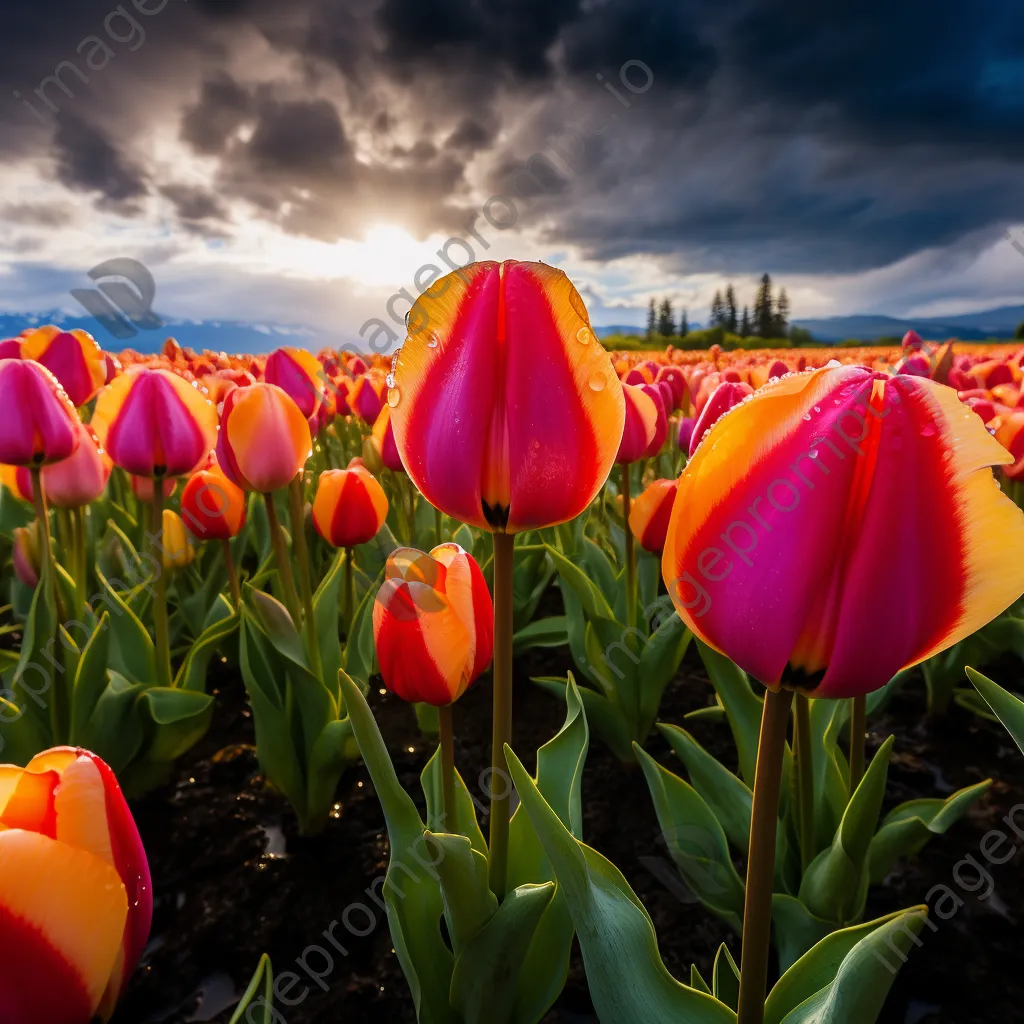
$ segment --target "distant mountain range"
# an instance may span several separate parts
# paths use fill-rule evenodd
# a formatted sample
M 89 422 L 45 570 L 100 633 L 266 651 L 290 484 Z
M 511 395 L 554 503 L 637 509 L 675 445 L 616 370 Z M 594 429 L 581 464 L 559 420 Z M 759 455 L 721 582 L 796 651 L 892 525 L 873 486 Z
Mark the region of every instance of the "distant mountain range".
M 115 352 L 127 348 L 149 354 L 160 352 L 166 338 L 173 337 L 183 346 L 199 351 L 205 349 L 235 353 L 265 353 L 285 345 L 297 346 L 315 351 L 332 344 L 331 339 L 306 326 L 253 323 L 238 321 L 199 321 L 165 318 L 160 329 L 140 332 L 132 337 L 114 337 L 96 318 L 72 316 L 60 310 L 36 314 L 0 314 L 0 338 L 14 337 L 27 327 L 53 323 L 67 330 L 83 329 L 92 334 L 103 348 Z
M 198 350 L 256 353 L 265 353 L 283 345 L 292 345 L 314 350 L 338 345 L 340 338 L 327 336 L 307 326 L 236 321 L 201 321 L 165 318 L 161 329 L 141 332 L 132 337 L 114 338 L 96 318 L 70 315 L 61 311 L 52 310 L 44 313 L 20 314 L 0 314 L 0 338 L 13 337 L 29 326 L 54 323 L 68 330 L 79 328 L 89 331 L 105 349 L 116 351 L 129 347 L 143 353 L 158 353 L 167 337 L 174 337 L 183 346 Z M 1024 305 L 944 317 L 903 319 L 879 315 L 857 315 L 795 320 L 793 325 L 809 330 L 816 339 L 826 343 L 852 339 L 872 341 L 885 337 L 899 337 L 912 328 L 928 340 L 942 340 L 953 337 L 966 341 L 978 341 L 994 338 L 1011 339 L 1018 325 L 1024 322 Z M 635 325 L 596 325 L 594 331 L 602 338 L 615 334 L 642 335 L 644 328 Z

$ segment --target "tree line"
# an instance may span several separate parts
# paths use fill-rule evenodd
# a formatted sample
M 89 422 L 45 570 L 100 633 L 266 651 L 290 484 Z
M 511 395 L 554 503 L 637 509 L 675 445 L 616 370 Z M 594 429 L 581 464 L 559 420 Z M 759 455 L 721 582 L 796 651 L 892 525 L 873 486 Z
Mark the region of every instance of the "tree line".
M 790 310 L 788 297 L 783 287 L 775 297 L 770 275 L 766 272 L 762 277 L 751 309 L 746 305 L 739 311 L 734 287 L 730 282 L 724 293 L 716 291 L 711 305 L 709 327 L 722 327 L 726 332 L 744 337 L 787 338 L 790 332 L 789 318 Z M 686 336 L 690 330 L 687 310 L 683 308 L 677 329 L 671 300 L 664 298 L 659 302 L 651 298 L 648 311 L 647 336 Z

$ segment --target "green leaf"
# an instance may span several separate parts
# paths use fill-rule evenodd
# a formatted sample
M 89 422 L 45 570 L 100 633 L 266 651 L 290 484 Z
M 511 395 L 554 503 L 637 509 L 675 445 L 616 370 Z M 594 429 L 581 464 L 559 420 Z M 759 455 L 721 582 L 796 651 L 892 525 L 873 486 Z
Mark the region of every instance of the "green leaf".
M 636 737 L 642 743 L 649 733 L 657 716 L 665 688 L 677 672 L 692 639 L 693 635 L 676 613 L 662 621 L 642 651 L 638 675 L 640 687 L 639 731 L 643 734 Z
M 863 913 L 869 884 L 868 855 L 884 797 L 888 766 L 894 739 L 890 736 L 877 752 L 849 803 L 830 847 L 819 854 L 809 866 L 801 882 L 799 898 L 816 917 L 842 924 L 854 921 Z
M 586 618 L 590 620 L 601 618 L 614 621 L 614 616 L 610 605 L 602 592 L 580 567 L 572 562 L 553 546 L 546 544 L 545 546 L 551 557 L 562 582 L 574 595 L 579 600 Z
M 690 981 L 690 987 L 706 993 L 712 995 L 711 989 L 704 980 L 695 964 L 691 964 Z
M 427 803 L 427 829 L 432 832 L 457 834 L 467 836 L 473 849 L 487 857 L 487 843 L 477 821 L 474 801 L 460 774 L 455 772 L 456 823 L 449 823 L 444 820 L 442 771 L 439 746 L 421 773 L 421 784 Z
M 663 838 L 673 859 L 687 884 L 703 905 L 731 925 L 737 933 L 741 933 L 745 887 L 732 862 L 725 834 L 715 814 L 694 788 L 664 767 L 637 745 L 635 749 L 653 798 Z
M 156 681 L 157 675 L 154 643 L 148 631 L 128 604 L 114 589 L 97 566 L 96 573 L 102 588 L 106 595 L 103 599 L 110 611 L 111 635 L 109 658 L 109 667 L 131 680 L 148 685 Z
M 337 675 L 343 667 L 340 637 L 340 596 L 344 564 L 346 556 L 344 549 L 339 549 L 330 569 L 313 596 L 314 616 L 322 670 L 322 680 L 337 700 L 341 700 Z
M 264 953 L 260 959 L 257 969 L 228 1024 L 241 1024 L 244 1015 L 245 1024 L 277 1024 L 281 1019 L 274 1009 L 273 972 L 270 958 Z M 255 995 L 262 985 L 263 991 L 261 996 Z M 260 1012 L 258 1016 L 253 1016 L 253 1011 L 258 1008 Z
M 971 806 L 990 788 L 993 780 L 986 780 L 960 790 L 945 799 L 919 799 L 903 803 L 888 813 L 870 844 L 870 871 L 872 884 L 881 882 L 902 858 L 912 856 L 919 852 L 933 836 L 943 834 L 968 811 Z
M 752 792 L 745 784 L 710 754 L 686 731 L 673 725 L 659 724 L 658 729 L 686 767 L 693 786 L 715 814 L 730 842 L 745 855 L 747 851 L 752 805 Z
M 81 744 L 97 702 L 108 683 L 107 671 L 109 648 L 109 612 L 104 612 L 88 640 L 78 664 L 74 682 L 71 723 L 69 742 L 76 746 Z
M 514 651 L 518 654 L 531 648 L 549 648 L 563 646 L 568 644 L 568 630 L 567 619 L 565 615 L 536 619 L 515 633 L 513 639 Z
M 227 638 L 234 634 L 239 628 L 240 620 L 239 613 L 232 611 L 229 617 L 218 620 L 209 625 L 191 646 L 179 669 L 174 684 L 175 688 L 197 692 L 205 692 L 210 660 Z
M 363 692 L 367 692 L 370 678 L 377 672 L 376 655 L 373 631 L 372 615 L 375 597 L 383 578 L 383 570 L 359 603 L 345 648 L 343 658 L 344 671 L 361 685 Z
M 524 885 L 510 892 L 498 909 L 463 948 L 457 957 L 452 978 L 451 1002 L 464 1024 L 511 1024 L 518 1021 L 531 1024 L 535 1018 L 521 1016 L 514 999 L 518 987 L 535 983 L 529 972 L 528 956 L 535 933 L 555 894 L 555 882 L 538 885 Z
M 837 928 L 833 922 L 823 920 L 813 915 L 799 899 L 784 893 L 774 892 L 772 899 L 772 916 L 775 943 L 779 958 L 780 972 L 784 972 L 817 943 Z
M 477 934 L 495 914 L 498 908 L 498 901 L 489 886 L 488 875 L 489 868 L 486 855 L 473 848 L 465 836 L 448 833 L 433 833 L 428 830 L 426 836 L 427 845 L 437 849 L 438 856 L 434 859 L 445 909 L 445 916 L 452 947 L 456 958 L 474 941 Z
M 514 753 L 506 746 L 506 757 L 521 800 L 554 869 L 560 892 L 564 895 L 577 930 L 594 1007 L 603 1024 L 736 1024 L 733 1011 L 707 994 L 685 986 L 672 977 L 661 960 L 652 921 L 620 872 L 606 859 L 574 838 L 547 803 Z
M 433 858 L 427 855 L 425 827 L 411 798 L 401 786 L 372 713 L 359 687 L 343 672 L 340 677 L 342 694 L 363 759 L 382 807 L 389 834 L 390 860 L 383 891 L 394 947 L 412 994 L 419 1024 L 461 1024 L 449 1003 L 449 992 L 454 960 L 441 932 L 440 923 L 444 908 Z
M 818 943 L 784 974 L 771 991 L 765 1005 L 764 1024 L 873 1024 L 877 1019 L 896 975 L 912 944 L 920 945 L 918 934 L 927 922 L 927 907 L 922 906 L 893 914 L 870 922 L 834 932 Z
M 275 649 L 293 665 L 303 669 L 311 675 L 309 664 L 303 640 L 284 605 L 274 597 L 250 585 L 245 588 L 258 617 L 260 625 Z
M 736 744 L 739 758 L 740 774 L 748 786 L 753 786 L 762 714 L 763 700 L 755 694 L 747 676 L 730 659 L 697 640 L 697 646 L 712 683 L 726 713 Z
M 140 712 L 148 717 L 152 739 L 146 751 L 147 758 L 159 762 L 172 762 L 189 750 L 208 731 L 213 711 L 213 697 L 199 691 L 159 687 L 150 687 L 141 694 L 138 702 Z
M 117 775 L 123 772 L 141 750 L 144 739 L 143 725 L 135 706 L 138 698 L 145 688 L 142 684 L 133 682 L 114 671 L 109 671 L 109 683 L 99 698 L 91 716 L 85 734 L 85 746 L 101 757 Z
M 968 666 L 966 673 L 969 679 L 1004 726 L 1020 749 L 1024 753 L 1024 703 L 987 677 Z
M 632 745 L 632 740 L 621 712 L 609 699 L 587 687 L 580 687 L 579 691 L 589 725 L 595 733 L 617 758 L 625 764 L 635 763 Z M 565 700 L 566 683 L 558 677 L 535 677 L 531 680 L 560 699 Z
M 715 959 L 713 969 L 713 994 L 719 1001 L 724 1003 L 732 1009 L 736 1011 L 738 1003 L 740 978 L 739 969 L 725 943 L 721 943 Z

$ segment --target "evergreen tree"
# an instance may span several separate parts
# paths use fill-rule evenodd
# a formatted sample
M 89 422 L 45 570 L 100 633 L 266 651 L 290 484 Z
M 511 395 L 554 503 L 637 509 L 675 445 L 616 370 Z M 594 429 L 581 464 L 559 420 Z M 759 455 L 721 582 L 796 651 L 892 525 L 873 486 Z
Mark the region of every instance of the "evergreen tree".
M 1024 322 L 1021 322 L 1016 329 L 1014 337 L 1016 339 L 1024 339 Z
M 728 332 L 735 334 L 738 328 L 736 298 L 733 286 L 730 282 L 727 288 L 725 297 L 724 320 L 724 326 Z
M 685 337 L 689 332 L 688 316 L 686 308 L 683 308 L 680 321 L 679 330 L 679 337 Z
M 654 335 L 656 328 L 656 308 L 655 299 L 652 297 L 649 302 L 647 324 L 646 334 L 649 339 Z
M 764 273 L 755 300 L 753 312 L 753 330 L 756 335 L 765 338 L 772 338 L 775 325 L 774 318 L 775 314 L 770 274 Z
M 777 302 L 775 314 L 775 332 L 774 336 L 782 338 L 787 337 L 789 333 L 789 304 L 788 297 L 784 288 L 780 290 Z
M 670 300 L 666 298 L 662 300 L 659 310 L 657 326 L 659 334 L 665 337 L 671 336 L 674 332 L 674 317 Z
M 715 327 L 720 326 L 724 322 L 725 316 L 723 300 L 720 291 L 716 291 L 711 305 L 710 314 L 709 327 Z
M 744 304 L 741 322 L 740 320 L 739 332 L 742 337 L 749 337 L 751 332 L 751 325 L 748 307 Z

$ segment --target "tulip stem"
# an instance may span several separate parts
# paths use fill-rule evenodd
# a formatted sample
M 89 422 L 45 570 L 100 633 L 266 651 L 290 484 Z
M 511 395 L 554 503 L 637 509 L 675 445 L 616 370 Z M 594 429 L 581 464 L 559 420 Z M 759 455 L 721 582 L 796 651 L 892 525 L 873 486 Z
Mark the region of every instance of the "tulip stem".
M 782 773 L 787 728 L 793 697 L 792 691 L 783 690 L 777 693 L 768 690 L 764 702 L 756 768 L 750 830 L 743 926 L 740 985 L 737 1024 L 763 1024 L 770 946 L 771 916 L 775 861 L 775 852 Z
M 44 589 L 43 596 L 52 606 L 58 618 L 53 646 L 56 657 L 55 661 L 50 709 L 51 737 L 53 745 L 60 745 L 67 740 L 62 709 L 60 682 L 64 673 L 63 646 L 60 635 L 60 618 L 63 614 L 59 604 L 59 595 L 56 583 L 56 574 L 45 494 L 40 467 L 33 465 L 30 469 L 32 484 L 33 504 L 42 551 L 40 562 L 40 584 Z
M 503 747 L 512 740 L 512 658 L 514 534 L 493 533 L 494 628 L 492 768 L 489 851 L 490 861 L 489 881 L 492 891 L 500 898 L 504 897 L 507 881 L 509 827 L 512 784 Z
M 351 640 L 352 629 L 355 612 L 354 549 L 350 547 L 345 550 L 345 597 L 344 620 L 347 640 Z
M 814 774 L 809 706 L 809 699 L 802 693 L 797 693 L 795 699 L 795 748 L 794 753 L 797 763 L 799 790 L 799 808 L 800 842 L 802 870 L 806 871 L 815 854 L 814 845 L 815 828 L 814 811 Z
M 320 655 L 315 617 L 313 609 L 308 547 L 305 534 L 305 520 L 304 471 L 300 471 L 292 481 L 289 487 L 293 545 L 298 571 L 299 586 L 311 668 L 317 677 L 322 677 L 322 663 Z
M 164 498 L 162 477 L 153 478 L 150 541 L 150 552 L 154 561 L 155 581 L 155 592 L 153 610 L 158 685 L 168 687 L 172 684 L 170 657 L 169 632 L 166 593 L 166 576 L 163 563 L 163 512 Z
M 299 602 L 292 573 L 283 531 L 277 513 L 272 492 L 263 494 L 269 525 L 269 530 L 273 547 L 275 560 L 283 591 L 285 605 L 297 630 L 301 627 L 301 618 Z
M 80 610 L 84 610 L 87 602 L 88 578 L 88 556 L 86 518 L 86 510 L 83 506 L 72 510 L 73 522 L 75 533 L 78 559 L 76 577 Z
M 455 798 L 454 735 L 453 728 L 453 709 L 451 704 L 438 707 L 439 734 L 443 792 L 444 830 L 451 834 L 458 834 L 457 809 Z
M 230 539 L 225 537 L 221 540 L 223 556 L 228 578 L 233 607 L 236 611 L 240 608 L 241 600 L 239 580 L 237 569 L 231 550 Z
M 865 764 L 866 706 L 866 695 L 860 695 L 851 698 L 849 747 L 850 759 L 850 797 L 854 794 L 864 774 Z
M 627 626 L 636 627 L 637 583 L 637 571 L 634 539 L 629 524 L 631 500 L 630 485 L 630 467 L 627 463 L 621 466 L 622 476 L 623 522 L 625 540 L 626 602 L 626 616 Z
M 436 543 L 439 545 L 443 542 L 443 514 L 439 508 L 435 508 L 435 523 L 437 539 Z

